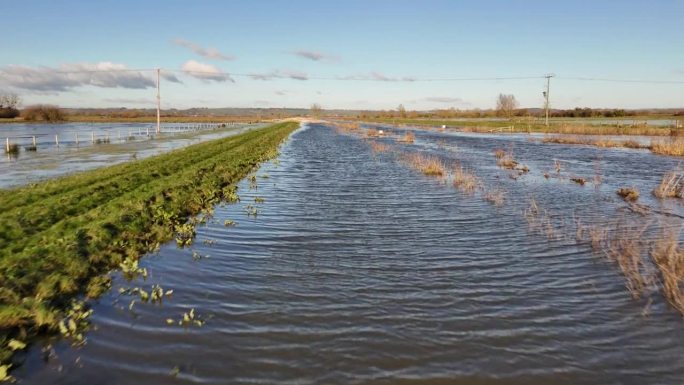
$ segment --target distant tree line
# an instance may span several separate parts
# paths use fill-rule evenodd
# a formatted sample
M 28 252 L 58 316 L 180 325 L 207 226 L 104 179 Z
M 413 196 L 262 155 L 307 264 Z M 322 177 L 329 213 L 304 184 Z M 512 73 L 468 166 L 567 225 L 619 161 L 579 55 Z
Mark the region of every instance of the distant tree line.
M 64 112 L 58 107 L 53 105 L 34 105 L 26 108 L 22 110 L 21 115 L 24 120 L 29 121 L 40 121 L 55 122 L 62 121 L 66 119 Z
M 536 109 L 518 108 L 515 99 L 505 98 L 501 100 L 503 104 L 494 109 L 457 109 L 453 108 L 443 109 L 437 109 L 428 111 L 398 110 L 379 110 L 373 111 L 367 110 L 358 112 L 358 118 L 400 118 L 405 117 L 410 119 L 421 118 L 446 119 L 457 118 L 485 118 L 504 117 L 508 118 L 517 117 L 540 117 L 544 116 L 544 110 L 540 108 Z M 551 109 L 548 116 L 555 117 L 580 118 L 614 118 L 619 117 L 642 116 L 648 114 L 655 114 L 652 111 L 644 110 L 604 109 L 579 108 L 572 109 Z M 674 113 L 674 115 L 684 116 L 684 111 Z M 505 97 L 510 95 L 501 95 Z

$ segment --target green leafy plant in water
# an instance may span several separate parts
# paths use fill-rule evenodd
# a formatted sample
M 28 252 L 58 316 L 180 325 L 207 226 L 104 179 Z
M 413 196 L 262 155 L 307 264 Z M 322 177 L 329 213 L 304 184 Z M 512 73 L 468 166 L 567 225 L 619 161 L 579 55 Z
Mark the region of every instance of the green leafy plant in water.
M 255 197 L 254 200 L 254 202 L 258 204 L 259 203 L 264 203 L 265 201 L 265 199 L 261 197 Z
M 210 258 L 210 255 L 202 255 L 198 252 L 197 251 L 193 251 L 192 256 L 193 260 L 200 260 L 206 258 Z
M 139 267 L 139 263 L 138 259 L 133 258 L 129 257 L 122 262 L 119 266 L 120 267 L 125 279 L 129 280 L 129 281 L 141 276 L 146 280 L 148 276 L 148 272 L 146 268 Z
M 229 227 L 235 226 L 237 223 L 232 220 L 231 220 L 228 219 L 224 221 L 224 226 Z
M 179 320 L 177 321 L 171 318 L 166 319 L 167 325 L 172 325 L 176 324 L 179 326 L 187 327 L 192 326 L 202 327 L 206 323 L 200 316 L 196 314 L 193 307 L 189 312 L 184 312 L 181 316 Z
M 84 333 L 90 328 L 90 323 L 89 318 L 92 314 L 92 309 L 86 309 L 85 303 L 81 301 L 72 301 L 71 306 L 67 312 L 65 318 L 58 324 L 59 330 L 63 337 L 71 339 L 73 345 L 81 345 L 85 343 Z
M 194 225 L 190 223 L 185 223 L 187 224 L 183 224 L 175 226 L 176 240 L 177 246 L 181 248 L 192 245 L 195 234 L 195 229 Z
M 253 205 L 251 204 L 247 204 L 247 205 L 245 208 L 248 217 L 252 215 L 255 219 L 257 216 L 258 212 L 257 208 Z

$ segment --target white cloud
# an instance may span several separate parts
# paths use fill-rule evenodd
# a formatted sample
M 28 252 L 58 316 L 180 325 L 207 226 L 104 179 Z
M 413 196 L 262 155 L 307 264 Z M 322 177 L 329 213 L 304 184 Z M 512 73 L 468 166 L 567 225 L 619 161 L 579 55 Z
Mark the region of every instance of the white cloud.
M 455 97 L 451 97 L 431 96 L 433 97 L 428 97 L 423 100 L 430 102 L 442 103 L 459 104 L 463 104 L 465 103 L 463 99 L 461 98 Z
M 373 81 L 396 82 L 410 82 L 415 81 L 415 78 L 409 77 L 404 77 L 398 78 L 390 77 L 382 73 L 374 71 L 367 74 L 353 75 L 341 77 L 338 77 L 338 79 L 343 80 L 350 80 Z
M 216 67 L 208 64 L 198 62 L 193 60 L 189 60 L 183 64 L 181 68 L 187 75 L 206 81 L 215 81 L 220 82 L 229 81 L 234 82 L 234 80 L 227 74 L 222 71 Z
M 254 80 L 266 80 L 281 79 L 286 78 L 303 81 L 308 80 L 308 75 L 304 72 L 293 70 L 276 70 L 267 73 L 263 73 L 251 74 L 250 77 Z
M 89 86 L 108 88 L 117 88 L 140 89 L 155 87 L 156 85 L 151 72 L 147 73 L 137 70 L 131 70 L 124 65 L 110 62 L 101 62 L 97 63 L 75 63 L 63 64 L 56 68 L 43 66 L 39 67 L 32 67 L 16 65 L 10 65 L 0 68 L 0 82 L 15 88 L 43 92 L 61 92 L 68 91 L 76 87 Z
M 338 61 L 339 57 L 332 55 L 326 54 L 318 51 L 304 50 L 299 50 L 292 52 L 293 55 L 310 60 L 315 61 Z
M 179 46 L 184 47 L 189 49 L 198 55 L 208 59 L 215 60 L 222 60 L 229 61 L 236 60 L 234 56 L 222 53 L 218 49 L 214 48 L 205 48 L 196 43 L 183 39 L 176 39 L 172 41 L 172 43 Z

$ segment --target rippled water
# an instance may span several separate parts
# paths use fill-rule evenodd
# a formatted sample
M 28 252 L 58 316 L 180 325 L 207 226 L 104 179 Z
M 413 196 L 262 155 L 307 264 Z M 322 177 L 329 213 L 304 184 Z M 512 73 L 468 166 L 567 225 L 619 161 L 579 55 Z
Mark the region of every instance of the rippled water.
M 140 262 L 151 271 L 148 281 L 127 282 L 116 275 L 113 290 L 94 305 L 93 327 L 85 347 L 71 348 L 64 341 L 49 340 L 30 349 L 22 366 L 13 373 L 23 384 L 160 384 L 183 383 L 220 384 L 274 383 L 293 384 L 419 383 L 437 384 L 681 384 L 684 380 L 684 330 L 682 318 L 657 295 L 644 316 L 645 301 L 632 300 L 614 266 L 601 260 L 586 247 L 565 239 L 553 240 L 531 233 L 522 213 L 532 195 L 546 208 L 588 221 L 605 219 L 623 211 L 625 204 L 614 196 L 617 186 L 637 184 L 645 191 L 678 161 L 643 151 L 563 146 L 530 142 L 525 135 L 498 136 L 418 132 L 416 144 L 397 147 L 404 151 L 426 151 L 476 171 L 487 184 L 508 190 L 508 202 L 498 209 L 476 196 L 464 195 L 445 182 L 423 176 L 397 161 L 394 152 L 373 154 L 364 141 L 316 124 L 296 132 L 283 147 L 279 159 L 259 169 L 256 189 L 246 181 L 240 183 L 240 204 L 217 206 L 214 219 L 198 229 L 195 245 L 183 251 L 170 244 Z M 129 311 L 130 297 L 118 295 L 118 287 L 142 286 L 146 288 L 157 283 L 175 293 L 161 305 L 137 304 Z M 541 171 L 553 168 L 553 158 L 564 160 L 565 173 L 591 177 L 599 164 L 604 182 L 598 189 L 558 179 L 543 179 Z M 495 165 L 492 150 L 498 147 L 513 149 L 517 158 L 530 166 L 531 173 L 515 181 Z M 184 328 L 166 323 L 192 308 L 207 322 L 203 327 Z M 679 215 L 679 203 L 664 207 L 644 193 L 644 204 Z M 257 218 L 247 216 L 247 205 L 257 206 Z M 224 227 L 226 218 L 237 221 L 236 227 Z M 208 257 L 194 260 L 192 251 Z

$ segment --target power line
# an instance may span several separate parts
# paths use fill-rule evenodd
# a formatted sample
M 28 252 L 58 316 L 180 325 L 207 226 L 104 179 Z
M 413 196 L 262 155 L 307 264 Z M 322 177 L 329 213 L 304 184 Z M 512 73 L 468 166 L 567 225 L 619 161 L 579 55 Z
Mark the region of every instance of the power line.
M 637 79 L 623 79 L 605 78 L 583 77 L 558 77 L 556 78 L 565 80 L 588 81 L 608 82 L 627 83 L 641 83 L 664 84 L 684 84 L 684 79 L 683 81 L 673 80 L 659 80 Z

